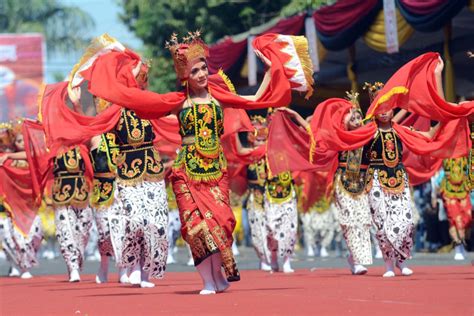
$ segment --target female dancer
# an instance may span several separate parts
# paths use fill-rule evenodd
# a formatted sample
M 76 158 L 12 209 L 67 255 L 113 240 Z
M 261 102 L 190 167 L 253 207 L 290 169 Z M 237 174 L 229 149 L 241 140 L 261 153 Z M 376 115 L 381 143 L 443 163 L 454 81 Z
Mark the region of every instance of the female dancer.
M 61 252 L 68 268 L 70 282 L 80 282 L 80 271 L 83 265 L 85 248 L 88 240 L 93 218 L 92 210 L 89 206 L 89 187 L 84 174 L 85 167 L 80 148 L 76 147 L 54 157 L 54 182 L 52 192 L 53 204 L 55 212 L 56 236 L 58 240 Z
M 0 154 L 0 187 L 0 197 L 1 203 L 6 210 L 8 215 L 4 223 L 2 240 L 3 248 L 6 253 L 9 260 L 13 265 L 11 269 L 13 273 L 18 267 L 20 270 L 20 278 L 25 279 L 33 277 L 29 271 L 32 267 L 38 265 L 37 254 L 39 250 L 43 236 L 40 217 L 38 215 L 38 208 L 35 204 L 33 193 L 31 191 L 31 178 L 25 150 L 24 140 L 22 132 L 22 120 L 20 120 L 13 125 L 11 130 L 15 151 L 10 153 Z
M 164 178 L 164 168 L 159 154 L 152 142 L 155 136 L 151 122 L 139 118 L 134 111 L 124 109 L 114 132 L 116 136 L 119 149 L 119 154 L 117 158 L 117 186 L 120 199 L 123 205 L 124 232 L 120 267 L 121 266 L 131 269 L 129 280 L 131 284 L 146 288 L 154 287 L 155 285 L 149 281 L 150 277 L 162 277 L 165 270 L 168 248 L 167 232 L 168 228 L 168 209 L 167 196 Z
M 468 231 L 472 220 L 472 207 L 470 197 L 470 186 L 468 176 L 468 161 L 467 157 L 447 159 L 443 161 L 444 177 L 441 183 L 441 193 L 447 213 L 450 225 L 449 232 L 454 243 L 455 247 L 455 260 L 464 260 L 465 251 L 464 247 L 466 235 L 466 231 Z
M 122 213 L 122 206 L 120 201 L 117 197 L 115 180 L 116 176 L 116 167 L 115 163 L 118 152 L 114 133 L 108 133 L 92 138 L 91 143 L 91 150 L 90 154 L 94 172 L 93 190 L 91 195 L 90 204 L 93 209 L 94 216 L 99 236 L 98 241 L 98 249 L 101 257 L 99 270 L 96 276 L 96 284 L 104 283 L 108 281 L 108 277 L 109 257 L 115 256 L 115 262 L 120 264 L 121 260 L 120 255 L 122 250 L 121 241 L 120 217 Z M 128 283 L 128 278 L 126 269 L 119 267 L 119 283 Z
M 270 254 L 267 243 L 267 229 L 265 217 L 264 200 L 267 175 L 267 171 L 265 157 L 257 157 L 255 162 L 250 163 L 247 167 L 246 173 L 248 186 L 248 196 L 246 206 L 250 228 L 251 238 L 252 244 L 260 261 L 260 269 L 264 271 L 271 271 L 270 261 L 268 261 Z M 266 118 L 259 115 L 255 115 L 251 117 L 252 124 L 255 129 L 255 133 L 248 133 L 247 137 L 249 144 L 253 147 L 247 148 L 242 146 L 238 134 L 236 134 L 236 140 L 238 153 L 242 155 L 248 154 L 252 152 L 254 148 L 264 145 L 268 131 Z
M 334 179 L 334 190 L 335 204 L 337 211 L 337 215 L 349 252 L 348 262 L 352 273 L 358 275 L 367 273 L 367 269 L 364 265 L 372 264 L 370 233 L 371 220 L 367 194 L 365 191 L 365 179 L 368 166 L 368 161 L 363 154 L 363 148 L 359 148 L 351 151 L 345 151 L 338 154 L 338 165 Z M 352 106 L 343 118 L 343 125 L 346 130 L 355 130 L 361 126 L 362 122 L 362 114 L 357 100 L 358 94 L 351 93 L 347 93 Z M 295 112 L 286 110 L 300 122 L 305 121 Z
M 130 269 L 129 283 L 145 288 L 150 288 L 156 286 L 149 281 L 150 277 L 162 278 L 165 270 L 168 246 L 167 236 L 168 210 L 166 190 L 164 180 L 164 170 L 160 156 L 153 143 L 155 135 L 152 121 L 141 119 L 134 111 L 122 108 L 117 114 L 119 120 L 113 128 L 109 129 L 109 137 L 114 138 L 116 144 L 113 149 L 117 169 L 116 176 L 117 198 L 120 202 L 120 214 L 112 223 L 112 242 L 117 239 L 114 246 L 122 249 L 116 249 L 119 258 L 118 267 Z M 92 61 L 100 56 L 100 52 L 113 54 L 116 50 L 109 52 L 111 45 L 117 50 L 124 49 L 122 45 L 110 37 L 103 35 L 93 41 L 71 73 L 68 91 L 69 99 L 80 108 L 86 108 L 86 113 L 89 109 L 87 104 L 81 104 L 81 100 L 85 99 L 91 95 L 94 99 L 94 111 L 101 113 L 106 112 L 114 105 L 98 95 L 86 90 L 82 90 L 80 84 L 72 88 L 72 82 L 76 80 L 82 80 L 83 69 L 91 65 Z M 131 75 L 130 82 L 140 91 L 144 91 L 147 86 L 149 64 L 141 61 L 136 53 L 130 52 L 137 61 L 131 68 L 124 64 L 119 65 L 131 72 L 126 75 Z M 105 187 L 111 187 L 110 172 L 100 180 L 106 183 Z M 104 171 L 111 166 L 106 165 L 99 168 Z M 113 236 L 117 233 L 121 235 L 121 241 Z M 123 269 L 120 276 L 125 280 Z M 102 160 L 105 158 L 102 154 L 98 159 Z M 105 269 L 99 273 L 105 276 Z M 95 83 L 90 80 L 89 84 Z
M 235 220 L 230 207 L 226 161 L 222 149 L 219 137 L 223 132 L 223 107 L 239 106 L 235 104 L 222 104 L 214 98 L 208 84 L 207 50 L 199 39 L 195 39 L 188 45 L 179 45 L 174 37 L 170 46 L 179 80 L 186 81 L 187 99 L 175 112 L 178 116 L 180 123 L 180 132 L 183 138 L 182 147 L 175 162 L 171 179 L 178 204 L 182 225 L 182 236 L 190 245 L 196 266 L 202 278 L 204 287 L 200 294 L 211 294 L 224 291 L 229 287 L 228 281 L 237 281 L 241 279 L 231 250 Z M 255 96 L 245 97 L 249 100 L 259 101 L 270 82 L 270 72 L 267 72 L 261 85 Z M 273 65 L 269 60 L 257 51 L 258 55 L 269 69 Z M 221 267 L 223 265 L 227 280 L 222 276 Z M 272 187 L 276 186 L 278 178 L 273 180 Z M 259 107 L 269 106 L 263 102 Z M 243 103 L 240 107 L 246 107 Z M 289 193 L 290 199 L 294 199 Z

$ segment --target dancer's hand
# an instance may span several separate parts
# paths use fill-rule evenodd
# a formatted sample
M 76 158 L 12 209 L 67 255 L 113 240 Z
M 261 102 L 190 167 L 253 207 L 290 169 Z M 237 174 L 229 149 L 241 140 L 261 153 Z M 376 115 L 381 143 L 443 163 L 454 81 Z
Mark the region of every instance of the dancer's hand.
M 0 165 L 1 167 L 8 158 L 9 158 L 8 155 L 9 154 L 2 154 L 4 155 L 0 155 Z
M 132 69 L 132 73 L 135 79 L 137 77 L 140 71 L 142 63 L 142 61 L 139 61 L 136 66 Z
M 270 68 L 272 64 L 270 60 L 263 55 L 259 50 L 255 49 L 254 51 L 257 56 L 257 58 L 258 56 L 267 68 Z
M 81 90 L 80 86 L 76 86 L 78 87 L 73 87 L 75 88 L 68 89 L 68 95 L 70 100 L 73 104 L 75 107 L 80 108 L 80 104 Z
M 435 69 L 435 73 L 440 73 L 442 72 L 444 67 L 444 63 L 441 57 L 438 57 L 438 64 Z
M 279 107 L 274 110 L 284 112 L 288 113 L 288 114 L 293 116 L 298 115 L 296 114 L 298 113 L 293 110 L 287 107 Z

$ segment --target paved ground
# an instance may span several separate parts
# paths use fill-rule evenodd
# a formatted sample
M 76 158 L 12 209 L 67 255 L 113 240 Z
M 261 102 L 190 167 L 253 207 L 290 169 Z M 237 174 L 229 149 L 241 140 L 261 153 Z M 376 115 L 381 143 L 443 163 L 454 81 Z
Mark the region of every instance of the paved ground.
M 294 269 L 299 270 L 311 270 L 321 268 L 344 268 L 348 266 L 345 258 L 337 257 L 334 252 L 330 252 L 330 256 L 326 258 L 314 257 L 307 257 L 303 251 L 297 251 L 292 264 Z M 444 254 L 420 253 L 415 253 L 409 263 L 412 266 L 438 266 L 457 265 L 462 266 L 471 265 L 472 260 L 474 260 L 474 253 L 469 253 L 467 259 L 463 261 L 454 261 L 452 253 Z M 36 275 L 66 274 L 66 267 L 62 257 L 52 260 L 40 260 L 40 265 L 32 269 L 31 274 Z M 258 268 L 258 260 L 253 249 L 254 248 L 240 247 L 240 255 L 236 257 L 238 264 L 239 270 L 252 270 Z M 186 248 L 179 248 L 176 257 L 178 263 L 167 265 L 167 271 L 172 272 L 195 271 L 194 267 L 185 265 L 188 260 Z M 98 266 L 98 261 L 86 261 L 84 267 L 83 274 L 92 274 L 96 273 Z M 0 259 L 0 276 L 4 276 L 7 274 L 9 265 L 4 259 Z M 383 266 L 383 261 L 378 259 L 374 259 L 374 266 Z M 110 271 L 115 272 L 112 266 Z

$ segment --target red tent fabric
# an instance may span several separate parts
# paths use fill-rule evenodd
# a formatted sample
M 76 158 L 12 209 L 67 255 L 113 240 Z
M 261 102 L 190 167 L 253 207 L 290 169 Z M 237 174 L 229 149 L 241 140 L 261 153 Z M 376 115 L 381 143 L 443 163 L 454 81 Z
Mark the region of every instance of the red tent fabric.
M 326 35 L 333 35 L 349 28 L 360 19 L 365 17 L 365 14 L 373 8 L 377 4 L 378 0 L 347 0 L 343 1 L 338 1 L 332 5 L 323 7 L 313 13 L 313 17 L 318 31 Z

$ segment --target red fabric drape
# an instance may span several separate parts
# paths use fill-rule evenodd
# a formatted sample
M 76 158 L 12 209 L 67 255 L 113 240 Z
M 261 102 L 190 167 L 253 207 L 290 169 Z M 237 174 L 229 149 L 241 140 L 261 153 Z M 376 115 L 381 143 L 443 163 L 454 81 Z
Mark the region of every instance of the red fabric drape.
M 317 147 L 313 159 L 315 159 L 314 163 L 310 163 L 311 147 L 311 138 L 307 131 L 298 126 L 289 118 L 284 113 L 277 111 L 272 117 L 269 127 L 269 135 L 267 143 L 267 157 L 270 169 L 273 174 L 277 174 L 288 170 L 295 171 L 328 171 L 333 169 L 334 163 L 334 157 L 337 162 L 337 152 L 330 150 L 325 147 Z
M 327 172 L 307 172 L 301 171 L 293 174 L 293 178 L 295 179 L 295 184 L 302 186 L 302 190 L 298 202 L 304 212 L 309 211 L 310 207 L 314 205 L 318 201 L 322 199 L 328 192 L 331 186 L 328 182 L 329 177 Z
M 437 172 L 441 166 L 443 160 L 438 158 L 426 155 L 418 155 L 404 147 L 403 156 L 403 163 L 409 175 L 410 184 L 417 185 L 425 182 Z M 401 122 L 402 126 L 412 127 L 419 131 L 429 131 L 431 124 L 431 120 L 412 114 Z
M 24 236 L 28 235 L 38 210 L 38 209 L 34 201 L 34 196 L 32 188 L 32 183 L 31 174 L 28 168 L 21 168 L 15 167 L 12 160 L 7 160 L 0 168 L 0 192 L 5 203 L 7 210 L 10 214 L 14 225 L 21 231 Z
M 208 60 L 208 67 L 211 72 L 215 73 L 221 68 L 225 71 L 229 70 L 233 65 L 235 65 L 242 55 L 246 52 L 247 44 L 247 40 L 243 40 L 238 42 L 234 42 L 231 38 L 226 38 L 221 42 L 214 45 L 209 48 L 210 56 Z
M 23 124 L 22 130 L 24 137 L 25 150 L 26 152 L 32 181 L 31 183 L 35 201 L 39 203 L 43 195 L 43 188 L 48 186 L 47 182 L 52 180 L 52 160 L 48 158 L 50 155 L 47 149 L 45 134 L 41 123 L 25 120 Z
M 154 143 L 160 154 L 164 154 L 173 159 L 176 157 L 177 151 L 180 147 L 181 143 L 181 137 L 179 133 L 179 122 L 175 116 L 170 116 L 166 117 L 163 117 L 157 120 L 153 120 L 151 121 L 155 135 Z
M 337 166 L 337 152 L 351 150 L 362 147 L 374 137 L 377 129 L 376 123 L 372 122 L 354 131 L 346 131 L 343 122 L 343 118 L 353 106 L 348 100 L 333 98 L 325 101 L 317 106 L 310 124 L 316 143 L 316 153 L 314 157 L 313 170 L 329 170 L 328 179 L 329 184 Z M 430 179 L 434 166 L 430 167 L 425 164 L 433 160 L 452 157 L 466 156 L 471 145 L 466 117 L 443 123 L 433 139 L 428 138 L 397 124 L 393 124 L 394 129 L 402 140 L 405 152 L 409 151 L 414 154 L 427 156 L 415 159 L 411 156 L 408 170 L 409 174 L 413 171 L 413 178 L 416 182 Z M 275 149 L 284 146 L 286 151 L 294 153 L 283 159 L 274 159 L 270 160 L 270 166 L 280 171 L 279 165 L 287 169 L 301 170 L 298 166 L 309 163 L 295 163 L 294 168 L 292 158 L 296 162 L 298 157 L 304 160 L 305 152 L 297 151 L 292 144 L 298 144 L 294 137 L 297 127 L 286 128 L 287 132 L 279 133 L 274 142 Z M 279 117 L 275 116 L 272 122 L 279 122 Z M 269 146 L 269 152 L 274 147 Z M 429 156 L 434 158 L 430 161 Z M 270 134 L 269 139 L 274 136 Z
M 427 15 L 436 12 L 442 6 L 448 2 L 450 0 L 427 0 L 423 1 L 415 0 L 397 0 L 404 5 L 404 7 L 412 13 L 422 15 Z
M 347 0 L 343 1 L 338 1 L 332 5 L 323 7 L 313 13 L 313 16 L 317 30 L 326 35 L 333 35 L 349 28 L 355 23 L 362 18 L 377 4 L 378 0 Z
M 47 144 L 52 156 L 64 149 L 80 144 L 84 144 L 89 141 L 92 137 L 110 131 L 117 123 L 120 116 L 120 107 L 116 105 L 110 107 L 96 117 L 86 116 L 73 111 L 67 107 L 66 103 L 67 93 L 67 81 L 46 86 L 42 97 L 40 103 L 43 127 L 46 135 Z
M 377 96 L 368 109 L 367 116 L 375 115 L 397 107 L 405 109 L 412 113 L 438 121 L 444 122 L 463 117 L 467 117 L 474 113 L 474 102 L 464 103 L 460 105 L 454 105 L 447 102 L 438 94 L 434 71 L 438 63 L 439 53 L 428 52 L 414 59 L 403 66 L 396 72 L 391 77 Z M 409 91 L 400 92 L 404 88 Z

